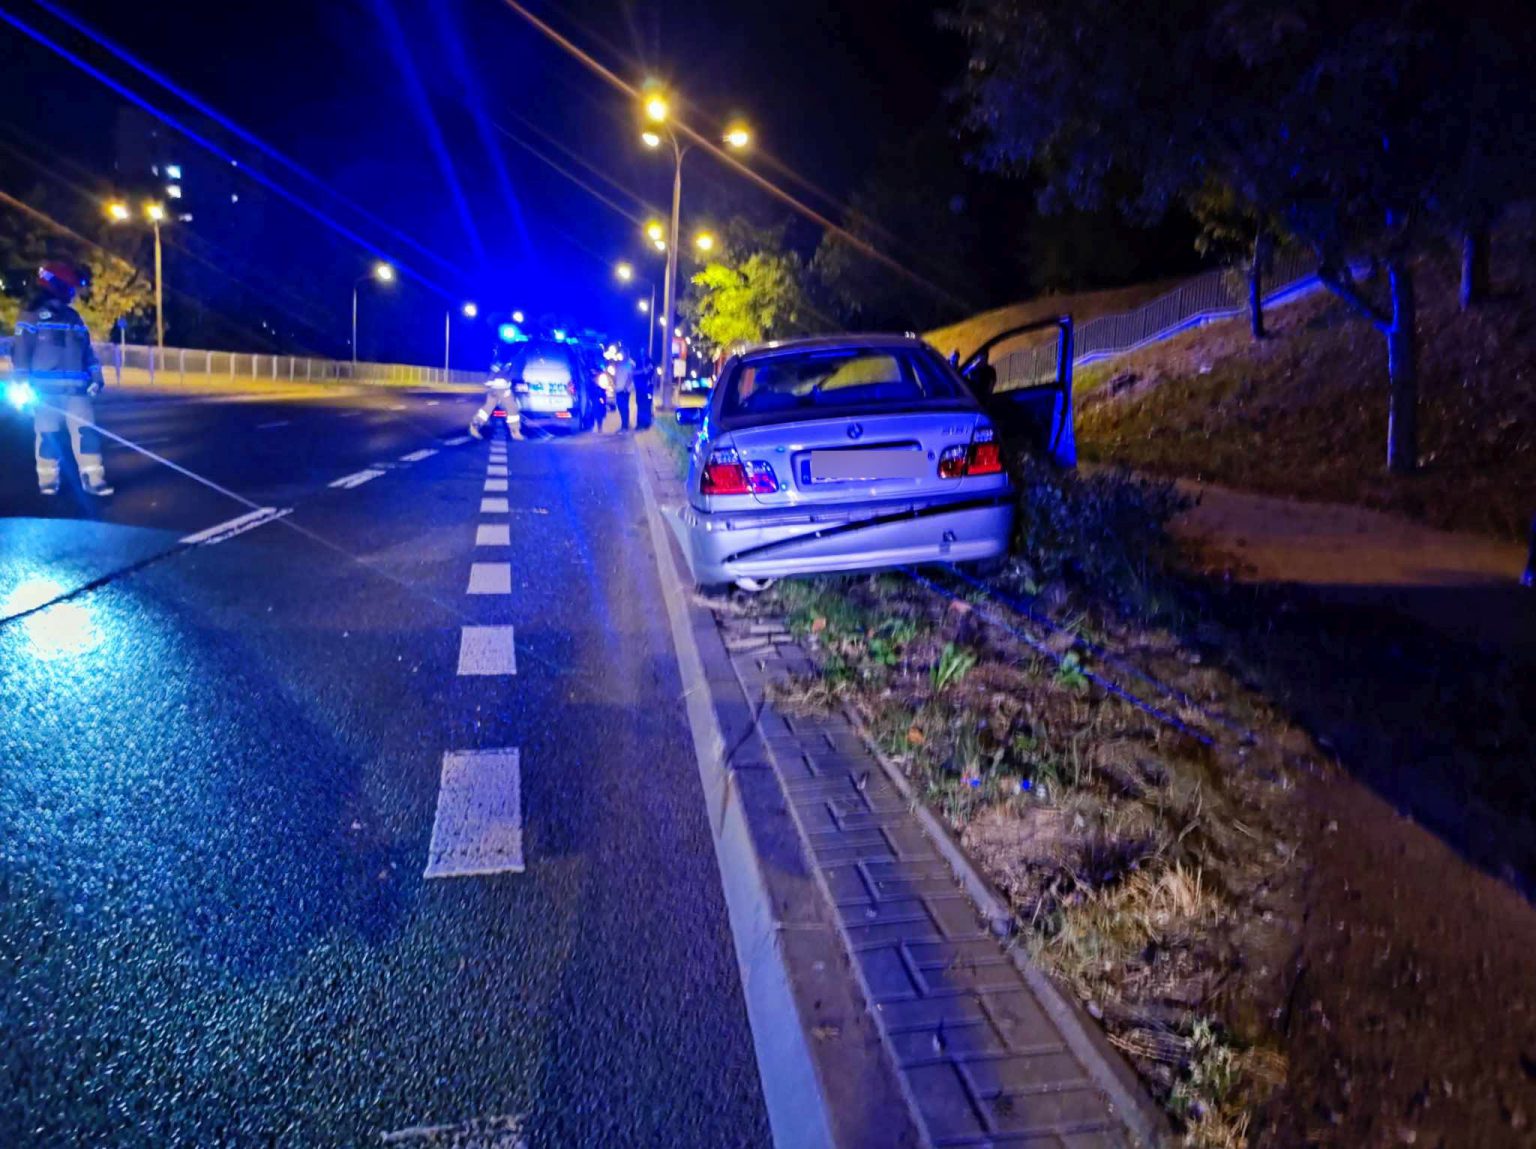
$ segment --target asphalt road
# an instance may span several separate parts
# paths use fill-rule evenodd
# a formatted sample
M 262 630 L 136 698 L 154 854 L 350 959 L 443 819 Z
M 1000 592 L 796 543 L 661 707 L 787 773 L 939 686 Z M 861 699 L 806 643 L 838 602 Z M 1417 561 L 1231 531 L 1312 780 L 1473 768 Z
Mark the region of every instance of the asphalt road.
M 292 513 L 216 544 L 187 547 L 179 539 L 246 513 L 249 508 L 125 447 L 108 445 L 112 501 L 90 504 L 70 486 L 54 501 L 34 494 L 28 429 L 13 417 L 0 426 L 0 1146 L 363 1145 L 423 1127 L 520 1128 L 528 1146 L 726 1146 L 767 1144 L 767 1127 L 729 930 L 628 440 L 612 435 L 509 445 L 506 494 L 487 494 L 487 445 L 454 444 L 475 402 L 464 396 L 392 393 L 349 402 L 231 402 L 125 396 L 101 402 L 101 425 L 256 504 Z M 518 750 L 524 871 L 424 880 L 445 752 Z M 459 674 L 464 626 L 513 626 L 516 673 Z M 466 594 L 472 562 L 506 563 L 509 594 Z M 508 525 L 509 545 L 475 545 L 480 523 Z M 450 1144 L 454 1137 L 406 1133 L 397 1145 Z M 367 468 L 384 472 L 347 489 L 328 485 Z M 481 513 L 484 497 L 506 497 L 506 511 Z

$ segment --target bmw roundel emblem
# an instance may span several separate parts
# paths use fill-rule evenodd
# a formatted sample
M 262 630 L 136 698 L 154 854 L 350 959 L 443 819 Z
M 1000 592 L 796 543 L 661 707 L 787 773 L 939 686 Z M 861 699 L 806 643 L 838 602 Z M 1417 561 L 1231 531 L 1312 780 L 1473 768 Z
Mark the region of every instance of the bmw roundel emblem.
M 851 423 L 847 429 L 847 435 L 852 440 L 857 440 L 861 438 L 864 432 L 862 425 L 858 423 Z

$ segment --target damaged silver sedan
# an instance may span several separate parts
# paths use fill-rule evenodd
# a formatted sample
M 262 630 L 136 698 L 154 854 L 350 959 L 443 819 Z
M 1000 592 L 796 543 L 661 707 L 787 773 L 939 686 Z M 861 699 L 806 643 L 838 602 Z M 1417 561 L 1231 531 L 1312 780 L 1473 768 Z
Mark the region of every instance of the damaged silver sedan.
M 750 590 L 783 575 L 860 571 L 936 561 L 984 565 L 1007 555 L 1013 520 L 1013 495 L 992 425 L 964 381 L 934 350 L 915 337 L 875 335 L 808 339 L 769 344 L 734 356 L 723 367 L 691 454 L 682 532 L 695 579 L 702 587 L 734 583 Z

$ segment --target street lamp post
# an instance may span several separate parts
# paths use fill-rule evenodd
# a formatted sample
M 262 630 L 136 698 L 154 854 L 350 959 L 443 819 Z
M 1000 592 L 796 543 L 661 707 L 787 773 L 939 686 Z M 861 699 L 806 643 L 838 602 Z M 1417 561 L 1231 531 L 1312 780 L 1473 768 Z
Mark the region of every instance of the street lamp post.
M 655 322 L 655 284 L 654 279 L 645 280 L 650 292 L 649 304 L 643 297 L 638 302 L 638 309 L 648 315 L 648 323 L 646 353 L 654 361 L 655 351 L 654 344 Z M 628 284 L 636 279 L 633 265 L 627 261 L 622 261 L 615 266 L 615 275 L 622 282 Z
M 664 279 L 662 337 L 663 368 L 662 407 L 670 407 L 673 381 L 671 333 L 675 327 L 677 258 L 679 239 L 683 159 L 692 146 L 691 142 L 680 141 L 670 122 L 670 109 L 666 98 L 658 93 L 652 93 L 643 104 L 644 116 L 651 126 L 641 133 L 642 142 L 652 149 L 660 148 L 663 138 L 670 142 L 674 157 L 674 173 L 669 237 L 666 248 L 667 263 Z M 747 146 L 751 138 L 745 125 L 733 124 L 721 138 L 726 145 L 738 150 Z M 661 241 L 653 236 L 653 241 L 659 245 Z
M 161 224 L 168 217 L 163 204 L 151 201 L 144 204 L 144 216 L 153 229 L 154 243 L 155 311 L 157 360 L 163 361 L 164 355 L 163 294 L 163 266 Z M 111 201 L 105 207 L 110 220 L 115 223 L 125 223 L 133 217 L 128 205 L 121 201 Z M 155 373 L 156 361 L 151 362 L 151 377 Z
M 352 378 L 356 379 L 358 363 L 358 307 L 360 286 L 371 279 L 386 284 L 393 281 L 395 277 L 395 269 L 389 264 L 380 260 L 367 273 L 355 280 L 352 296 L 351 339 Z
M 164 354 L 163 293 L 163 274 L 161 224 L 165 217 L 165 208 L 156 202 L 146 205 L 146 215 L 152 224 L 154 239 L 154 257 L 156 308 L 157 358 L 163 362 Z

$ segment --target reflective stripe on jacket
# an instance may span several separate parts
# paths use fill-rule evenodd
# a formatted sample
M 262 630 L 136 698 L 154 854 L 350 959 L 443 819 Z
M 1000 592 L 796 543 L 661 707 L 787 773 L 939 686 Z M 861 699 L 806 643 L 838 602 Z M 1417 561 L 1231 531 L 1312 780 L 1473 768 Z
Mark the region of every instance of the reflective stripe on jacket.
M 48 296 L 36 296 L 27 302 L 18 315 L 12 351 L 13 376 L 18 380 L 31 383 L 35 388 L 58 391 L 80 391 L 103 382 L 102 371 L 84 322 L 74 308 Z

